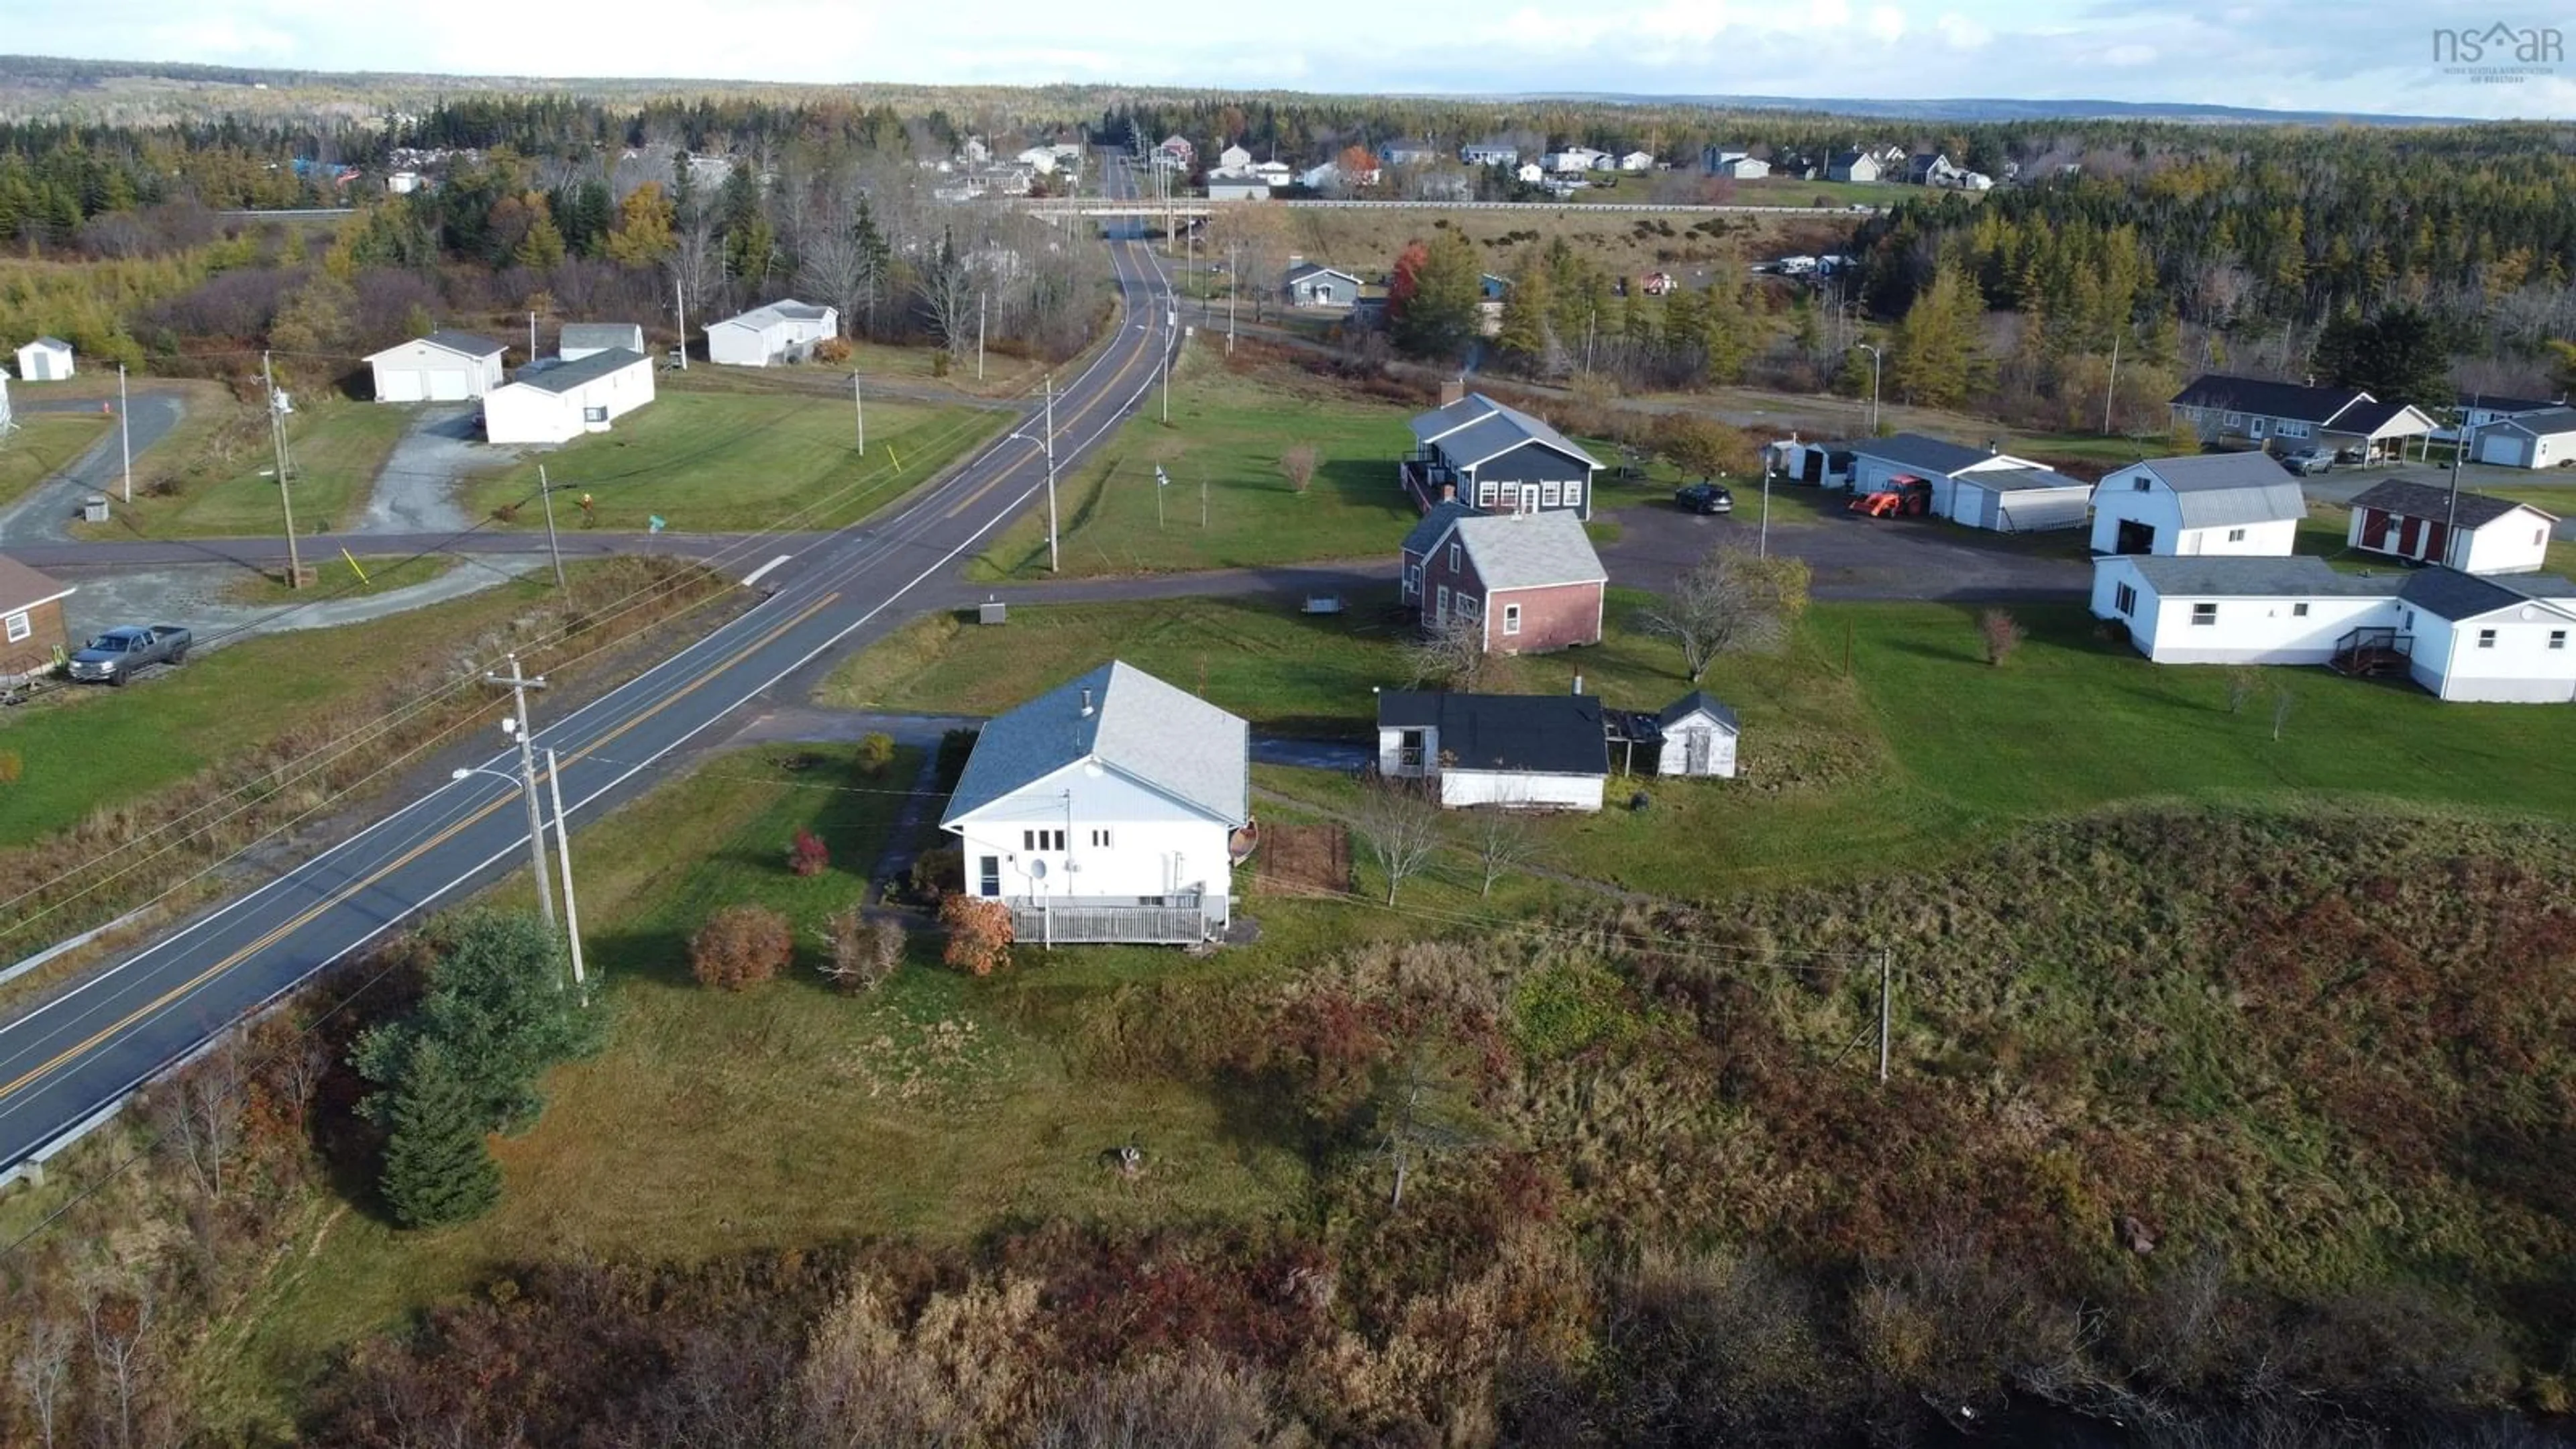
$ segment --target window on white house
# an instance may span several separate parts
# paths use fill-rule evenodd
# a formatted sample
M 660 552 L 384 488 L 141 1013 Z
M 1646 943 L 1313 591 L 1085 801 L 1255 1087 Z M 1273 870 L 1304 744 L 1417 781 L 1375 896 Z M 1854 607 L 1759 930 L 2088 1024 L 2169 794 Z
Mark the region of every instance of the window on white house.
M 2142 476 L 2133 480 L 2133 491 L 2140 492 L 2150 491 L 2151 484 L 2148 478 Z
M 2242 528 L 2231 528 L 2227 535 L 2227 542 L 2243 542 L 2246 536 L 2246 530 Z
M 1542 486 L 1541 507 L 1552 508 L 1559 506 L 1561 501 L 1561 484 L 1557 482 L 1544 482 Z
M 2547 648 L 2551 650 L 2565 650 L 2568 634 L 2565 629 L 2551 631 L 2548 637 Z
M 1477 483 L 1477 501 L 1480 507 L 1492 507 L 1497 499 L 1497 484 L 1488 481 Z
M 1024 830 L 1024 850 L 1033 852 L 1044 851 L 1062 851 L 1066 849 L 1066 832 L 1061 829 Z
M 2194 603 L 2192 610 L 2192 624 L 2196 626 L 2208 626 L 2216 624 L 2218 606 L 2214 603 Z
M 979 895 L 988 898 L 1001 896 L 1001 868 L 1000 857 L 993 855 L 984 855 L 979 858 Z
M 2496 646 L 2497 632 L 2494 628 L 2480 629 L 2475 646 L 2480 649 L 2492 649 Z
M 1563 487 L 1563 505 L 1570 508 L 1579 508 L 1582 504 L 1584 482 L 1576 480 L 1568 480 Z
M 1090 831 L 1090 843 L 1093 848 L 1109 848 L 1112 843 L 1110 830 L 1106 828 L 1096 828 Z
M 32 630 L 29 611 L 21 611 L 6 615 L 5 628 L 7 642 L 14 643 L 20 642 L 30 637 Z
M 2124 615 L 2133 615 L 2137 604 L 2136 591 L 2132 585 L 2124 583 L 2115 586 L 2114 604 L 2116 610 Z
M 1033 852 L 1038 849 L 1038 832 L 1033 829 L 1023 829 L 1023 850 Z
M 1519 604 L 1506 604 L 1503 614 L 1503 632 L 1507 635 L 1516 635 L 1521 631 L 1522 610 Z
M 2293 617 L 2308 617 L 2310 610 L 2310 604 L 2306 602 L 2295 602 L 2292 607 Z

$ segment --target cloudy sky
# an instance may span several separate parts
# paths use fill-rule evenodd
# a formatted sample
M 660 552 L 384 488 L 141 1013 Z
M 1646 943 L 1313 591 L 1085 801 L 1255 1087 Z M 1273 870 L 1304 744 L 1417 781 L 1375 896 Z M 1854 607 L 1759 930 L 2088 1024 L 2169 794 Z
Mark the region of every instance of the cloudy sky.
M 2576 15 L 2515 0 L 2474 8 L 2457 0 L 2169 0 L 1399 0 L 1305 0 L 1292 6 L 1075 4 L 988 0 L 946 5 L 890 0 L 622 0 L 616 4 L 543 3 L 453 12 L 341 0 L 0 0 L 0 49 L 22 53 L 329 69 L 565 76 L 678 76 L 816 82 L 1122 82 L 1343 91 L 1478 92 L 1568 91 L 1902 98 L 2086 98 L 2475 117 L 2565 117 L 2576 113 L 2576 66 L 2561 53 L 2515 83 L 2498 83 L 2500 47 L 2491 42 L 2479 64 L 2436 57 L 2435 29 L 2576 29 Z

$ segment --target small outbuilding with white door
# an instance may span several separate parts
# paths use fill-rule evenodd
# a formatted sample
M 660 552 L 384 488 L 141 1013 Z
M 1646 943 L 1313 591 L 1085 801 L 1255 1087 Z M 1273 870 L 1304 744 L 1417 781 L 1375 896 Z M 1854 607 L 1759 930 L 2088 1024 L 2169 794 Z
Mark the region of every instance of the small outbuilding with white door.
M 443 330 L 368 355 L 376 401 L 404 403 L 479 400 L 504 384 L 503 344 L 470 334 Z
M 705 327 L 709 361 L 724 365 L 761 366 L 800 362 L 809 357 L 815 344 L 838 334 L 838 310 L 828 305 L 806 304 L 791 298 L 770 303 Z
M 1658 718 L 1662 736 L 1657 773 L 1669 776 L 1733 778 L 1737 772 L 1737 744 L 1741 728 L 1733 710 L 1696 689 L 1665 709 Z
M 495 444 L 546 444 L 566 442 L 586 432 L 606 432 L 615 418 L 653 401 L 655 394 L 654 370 L 650 358 L 623 348 L 613 348 L 570 362 L 525 370 L 521 377 L 486 396 L 483 409 L 486 440 Z
M 2349 548 L 2419 563 L 2439 563 L 2470 574 L 2531 573 L 2543 569 L 2556 516 L 2513 500 L 2389 478 L 2353 497 L 2347 539 Z
M 2472 453 L 2477 462 L 2498 466 L 2541 469 L 2576 463 L 2576 409 L 2561 407 L 2504 419 L 2472 431 Z
M 2143 461 L 2107 474 L 2093 490 L 2091 552 L 2098 554 L 2178 556 L 2225 555 L 2284 557 L 2293 553 L 2297 524 L 2307 513 L 2300 484 L 2262 453 L 2241 452 L 2183 456 Z
M 1439 803 L 1448 808 L 1480 806 L 1599 811 L 1609 770 L 1608 734 L 1600 699 L 1589 695 L 1501 695 L 1416 691 L 1381 691 L 1378 696 L 1378 767 L 1384 777 L 1436 781 Z
M 1930 486 L 1930 514 L 1970 527 L 2017 532 L 2083 527 L 2092 486 L 2037 463 L 1989 448 L 1976 449 L 1918 433 L 1900 433 L 1889 437 L 1864 439 L 1848 443 L 1847 485 L 1855 492 L 1870 493 L 1893 487 L 1905 480 L 1920 480 Z M 1808 465 L 1803 455 L 1794 468 L 1803 472 Z
M 32 382 L 67 380 L 73 377 L 75 364 L 74 348 L 68 343 L 48 335 L 39 337 L 16 349 L 17 376 L 23 381 Z

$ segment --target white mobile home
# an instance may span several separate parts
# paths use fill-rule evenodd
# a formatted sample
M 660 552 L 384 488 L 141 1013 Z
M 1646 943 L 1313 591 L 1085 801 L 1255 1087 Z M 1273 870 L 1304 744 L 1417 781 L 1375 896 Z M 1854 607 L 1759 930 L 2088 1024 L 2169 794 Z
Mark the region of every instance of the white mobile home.
M 505 382 L 503 364 L 504 344 L 470 334 L 443 330 L 368 355 L 375 400 L 386 402 L 463 401 L 483 398 Z
M 1231 871 L 1241 830 L 1250 823 L 1248 727 L 1242 719 L 1120 661 L 1100 666 L 986 724 L 940 822 L 960 842 L 967 894 L 1008 904 L 1021 943 L 1128 942 L 1191 944 L 1222 934 L 1230 919 Z
M 497 444 L 548 444 L 566 442 L 586 432 L 608 432 L 612 420 L 654 400 L 655 382 L 651 359 L 625 348 L 611 348 L 572 362 L 527 371 L 519 380 L 492 391 L 483 401 L 486 441 Z
M 815 343 L 837 335 L 839 318 L 836 308 L 783 299 L 705 327 L 709 361 L 724 365 L 763 366 L 804 361 Z
M 2149 460 L 2107 474 L 2093 491 L 2091 549 L 2096 554 L 2137 554 L 2187 557 L 2207 555 L 2286 557 L 2292 553 L 2298 522 L 2307 515 L 2301 486 L 2270 458 L 2258 453 L 2222 453 Z

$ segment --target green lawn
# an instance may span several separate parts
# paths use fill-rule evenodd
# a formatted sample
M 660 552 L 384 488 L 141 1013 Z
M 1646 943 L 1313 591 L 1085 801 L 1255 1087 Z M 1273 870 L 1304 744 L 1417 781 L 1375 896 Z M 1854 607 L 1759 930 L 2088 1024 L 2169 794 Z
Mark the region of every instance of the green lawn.
M 98 413 L 28 413 L 18 414 L 16 430 L 0 437 L 0 504 L 7 504 L 72 462 L 111 430 L 114 419 Z
M 1213 356 L 1191 353 L 1172 386 L 1170 427 L 1159 422 L 1158 399 L 1150 394 L 1139 416 L 1122 427 L 1089 467 L 1058 480 L 1063 572 L 1076 576 L 1167 572 L 1388 555 L 1417 516 L 1395 485 L 1395 464 L 1410 448 L 1406 409 L 1320 393 L 1295 392 L 1230 373 Z M 982 580 L 1044 576 L 1046 564 L 1045 517 L 1037 510 L 1015 522 L 973 563 L 970 576 Z M 1303 443 L 1319 448 L 1323 460 L 1306 493 L 1296 493 L 1278 468 L 1283 453 Z M 1171 486 L 1157 490 L 1155 467 L 1163 467 Z
M 870 400 L 866 405 L 868 454 L 863 462 L 855 454 L 855 424 L 848 397 L 675 383 L 666 375 L 655 402 L 617 420 L 613 432 L 593 434 L 478 479 L 468 488 L 467 507 L 480 518 L 511 504 L 519 527 L 543 527 L 535 493 L 540 463 L 558 489 L 558 527 L 582 526 L 573 499 L 585 491 L 595 498 L 595 527 L 643 530 L 650 516 L 661 516 L 673 531 L 692 532 L 839 527 L 870 514 L 1001 429 L 1011 414 L 991 409 Z
M 333 398 L 302 402 L 290 420 L 288 442 L 296 526 L 300 533 L 327 532 L 354 523 L 396 442 L 416 418 L 415 410 Z M 162 459 L 164 467 L 175 468 L 176 492 L 166 495 L 140 490 L 132 504 L 116 504 L 117 522 L 99 536 L 122 536 L 130 531 L 156 537 L 277 534 L 285 523 L 274 475 L 274 459 L 263 434 L 258 446 L 242 448 L 228 465 L 210 454 Z
M 1688 895 L 1843 871 L 1877 871 L 1974 847 L 2016 823 L 2149 796 L 2241 801 L 2250 797 L 2348 793 L 2516 812 L 2576 812 L 2576 778 L 2561 763 L 2576 746 L 2576 713 L 2535 707 L 2443 704 L 2414 690 L 2306 669 L 2260 670 L 2261 691 L 2231 714 L 2222 670 L 2155 665 L 2103 639 L 2079 607 L 2017 609 L 2031 639 L 1999 669 L 1984 664 L 1973 607 L 1936 604 L 1819 605 L 1784 655 L 1722 658 L 1703 684 L 1742 715 L 1744 776 L 1734 783 L 1653 782 L 1649 809 L 1552 820 L 1569 870 L 1643 890 Z M 904 710 L 996 713 L 1114 655 L 1280 732 L 1365 738 L 1373 715 L 1370 686 L 1403 686 L 1402 633 L 1380 596 L 1337 621 L 1302 618 L 1288 599 L 1216 599 L 1015 609 L 1009 625 L 986 629 L 943 617 L 919 622 L 844 664 L 823 687 L 824 703 Z M 1688 688 L 1673 649 L 1638 632 L 1639 595 L 1613 591 L 1610 636 L 1598 647 L 1508 663 L 1495 688 L 1564 690 L 1576 674 L 1616 708 L 1659 709 Z M 1293 770 L 1273 785 L 1328 808 L 1344 784 Z M 2282 741 L 2270 739 L 2273 689 L 2294 697 Z M 1623 802 L 1631 786 L 1614 778 L 1611 799 Z

